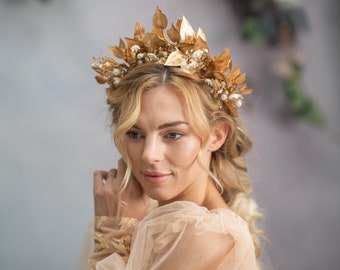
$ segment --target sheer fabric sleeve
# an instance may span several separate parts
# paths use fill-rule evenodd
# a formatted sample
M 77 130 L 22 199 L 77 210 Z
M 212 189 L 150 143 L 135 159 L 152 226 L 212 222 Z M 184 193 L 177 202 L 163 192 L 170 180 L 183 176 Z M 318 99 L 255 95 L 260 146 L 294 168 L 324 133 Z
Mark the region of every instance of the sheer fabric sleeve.
M 105 264 L 105 259 L 113 254 L 116 254 L 116 258 L 115 260 L 118 264 L 123 265 L 128 259 L 130 253 L 131 241 L 132 234 L 134 230 L 137 223 L 136 219 L 126 217 L 118 218 L 113 217 L 109 216 L 96 216 L 95 219 L 94 249 L 93 255 L 90 259 L 90 265 L 91 269 L 99 270 L 104 268 L 101 265 Z
M 210 212 L 205 208 L 189 202 L 177 202 L 159 208 L 148 215 L 138 227 L 138 232 L 135 237 L 127 269 L 160 269 L 164 270 L 177 269 L 186 270 L 193 269 L 197 270 L 216 269 L 225 269 L 232 270 L 237 269 L 252 270 L 256 269 L 256 263 L 253 243 L 247 225 L 244 220 L 228 209 L 220 209 Z

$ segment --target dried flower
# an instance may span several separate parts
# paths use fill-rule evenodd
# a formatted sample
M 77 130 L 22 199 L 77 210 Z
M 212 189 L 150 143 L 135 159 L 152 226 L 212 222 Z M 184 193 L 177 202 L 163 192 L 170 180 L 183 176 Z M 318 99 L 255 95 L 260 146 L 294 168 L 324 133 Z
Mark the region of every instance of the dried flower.
M 224 101 L 227 100 L 228 97 L 227 94 L 226 95 L 225 93 L 221 95 L 221 99 Z
M 113 80 L 114 85 L 117 86 L 118 86 L 121 80 L 120 78 L 116 77 L 114 77 Z
M 131 51 L 136 52 L 140 50 L 140 47 L 138 45 L 134 45 L 131 47 Z
M 114 68 L 112 72 L 113 75 L 116 76 L 120 74 L 120 70 L 118 68 Z

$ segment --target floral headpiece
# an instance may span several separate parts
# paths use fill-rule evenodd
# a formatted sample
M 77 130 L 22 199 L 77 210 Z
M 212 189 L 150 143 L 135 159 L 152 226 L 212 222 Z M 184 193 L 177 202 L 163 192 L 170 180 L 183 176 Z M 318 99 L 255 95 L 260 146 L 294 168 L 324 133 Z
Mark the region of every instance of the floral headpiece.
M 158 63 L 167 66 L 177 66 L 201 78 L 206 84 L 210 86 L 210 92 L 216 99 L 220 99 L 228 111 L 231 116 L 238 116 L 237 108 L 242 105 L 243 95 L 250 94 L 253 89 L 247 89 L 247 85 L 245 82 L 245 74 L 240 74 L 240 70 L 239 66 L 232 68 L 232 61 L 230 57 L 230 49 L 225 49 L 218 57 L 209 54 L 208 48 L 205 35 L 200 27 L 196 33 L 186 18 L 178 19 L 177 23 L 167 30 L 167 35 L 170 40 L 165 37 L 163 30 L 167 27 L 168 21 L 164 13 L 157 7 L 152 19 L 152 32 L 145 33 L 144 26 L 137 22 L 135 27 L 134 38 L 125 38 L 126 45 L 121 38 L 118 46 L 110 47 L 110 52 L 117 58 L 125 61 L 120 63 L 114 59 L 104 55 L 100 58 L 94 58 L 92 67 L 99 75 L 95 77 L 98 83 L 103 84 L 107 83 L 109 86 L 108 90 L 114 90 L 119 84 L 122 78 L 135 66 L 145 63 Z

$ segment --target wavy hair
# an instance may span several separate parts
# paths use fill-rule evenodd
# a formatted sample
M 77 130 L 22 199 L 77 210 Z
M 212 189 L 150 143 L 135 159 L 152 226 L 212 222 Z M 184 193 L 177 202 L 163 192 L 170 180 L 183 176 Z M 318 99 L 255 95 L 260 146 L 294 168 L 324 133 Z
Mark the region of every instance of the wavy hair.
M 227 137 L 220 149 L 212 153 L 209 175 L 212 177 L 224 200 L 232 210 L 242 217 L 247 223 L 254 242 L 256 257 L 260 258 L 261 250 L 259 236 L 263 232 L 256 227 L 256 220 L 261 214 L 254 199 L 250 196 L 252 189 L 244 156 L 252 146 L 253 142 L 239 118 L 231 117 L 223 107 L 222 102 L 212 96 L 209 87 L 198 78 L 178 67 L 169 67 L 159 64 L 143 64 L 132 69 L 121 81 L 119 85 L 115 90 L 107 89 L 107 101 L 112 117 L 112 124 L 114 128 L 114 139 L 116 146 L 127 163 L 127 171 L 121 187 L 123 191 L 131 174 L 131 163 L 127 155 L 122 139 L 127 131 L 134 125 L 138 118 L 140 111 L 141 98 L 143 92 L 160 85 L 166 85 L 183 96 L 187 105 L 190 119 L 195 126 L 196 133 L 200 136 L 203 148 L 209 137 L 211 128 L 218 123 L 225 123 L 228 127 Z

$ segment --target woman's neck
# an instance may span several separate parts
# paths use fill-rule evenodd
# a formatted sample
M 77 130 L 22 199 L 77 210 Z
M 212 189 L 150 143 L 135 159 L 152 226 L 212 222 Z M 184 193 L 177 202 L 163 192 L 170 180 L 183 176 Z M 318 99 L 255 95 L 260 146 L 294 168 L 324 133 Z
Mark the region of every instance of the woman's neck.
M 215 184 L 212 181 L 208 183 L 206 193 L 205 199 L 202 203 L 201 205 L 205 207 L 209 210 L 215 209 L 218 208 L 229 208 L 229 207 L 222 197 L 220 193 L 217 189 Z

